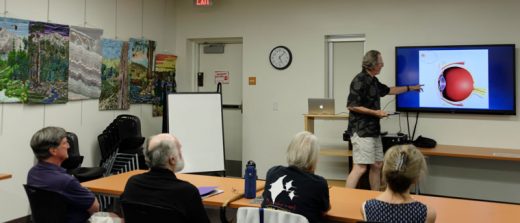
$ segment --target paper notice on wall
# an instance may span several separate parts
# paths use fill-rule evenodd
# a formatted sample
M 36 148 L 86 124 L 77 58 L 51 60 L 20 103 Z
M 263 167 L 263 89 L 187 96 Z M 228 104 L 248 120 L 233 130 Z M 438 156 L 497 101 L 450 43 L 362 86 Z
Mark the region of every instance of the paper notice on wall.
M 229 72 L 227 71 L 215 71 L 215 84 L 221 83 L 224 84 L 229 84 Z

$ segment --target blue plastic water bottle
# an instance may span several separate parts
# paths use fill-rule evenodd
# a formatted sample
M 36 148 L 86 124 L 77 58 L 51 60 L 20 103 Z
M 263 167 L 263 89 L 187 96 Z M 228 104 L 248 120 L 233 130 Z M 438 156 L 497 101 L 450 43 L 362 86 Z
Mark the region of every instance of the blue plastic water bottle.
M 256 196 L 256 178 L 257 180 L 256 166 L 255 162 L 251 160 L 249 160 L 246 165 L 245 173 L 244 175 L 245 183 L 245 187 L 244 192 L 245 190 L 244 197 L 250 199 L 257 197 Z

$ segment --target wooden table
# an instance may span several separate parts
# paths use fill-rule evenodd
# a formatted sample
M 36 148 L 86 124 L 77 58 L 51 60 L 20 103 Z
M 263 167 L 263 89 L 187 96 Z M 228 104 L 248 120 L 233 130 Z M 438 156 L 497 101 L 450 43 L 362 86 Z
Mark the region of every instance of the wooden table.
M 461 158 L 480 159 L 503 160 L 516 161 L 520 161 L 520 150 L 514 149 L 504 149 L 496 148 L 476 147 L 465 146 L 451 145 L 438 145 L 434 148 L 419 148 L 424 155 L 429 156 L 455 157 Z
M 12 178 L 12 175 L 10 174 L 0 173 L 0 180 L 3 180 L 7 179 Z
M 217 189 L 223 190 L 223 193 L 208 197 L 203 200 L 204 205 L 213 206 L 220 206 L 236 196 L 244 193 L 244 179 L 240 178 L 235 178 L 219 177 L 176 173 L 177 178 L 189 182 L 198 187 L 203 186 L 217 186 Z M 146 170 L 136 170 L 128 172 L 81 183 L 81 185 L 89 189 L 94 193 L 106 195 L 115 197 L 119 197 L 123 192 L 125 186 L 129 178 L 134 175 L 146 172 Z M 257 188 L 261 189 L 264 185 L 264 181 L 257 181 Z
M 426 204 L 432 206 L 436 210 L 437 214 L 436 222 L 448 223 L 453 222 L 469 222 L 476 223 L 481 222 L 485 223 L 490 222 L 519 222 L 520 205 L 496 203 L 470 200 L 457 199 L 417 195 L 412 195 L 413 198 Z M 366 190 L 353 189 L 341 187 L 330 187 L 330 194 L 331 209 L 326 214 L 325 218 L 330 220 L 344 222 L 356 222 L 362 220 L 361 206 L 364 201 L 377 197 L 381 192 Z M 230 207 L 236 208 L 241 207 L 259 207 L 259 204 L 251 204 L 251 199 L 245 199 L 243 198 L 231 203 Z M 261 197 L 261 192 L 257 194 Z

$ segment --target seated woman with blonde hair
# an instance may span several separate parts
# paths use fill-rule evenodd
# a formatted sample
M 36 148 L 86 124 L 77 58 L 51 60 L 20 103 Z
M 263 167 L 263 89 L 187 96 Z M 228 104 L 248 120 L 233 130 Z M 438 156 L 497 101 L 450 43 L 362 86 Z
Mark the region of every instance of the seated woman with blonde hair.
M 362 212 L 365 220 L 372 222 L 435 222 L 436 214 L 433 208 L 413 199 L 410 194 L 412 184 L 417 183 L 419 179 L 424 175 L 427 169 L 426 163 L 423 155 L 414 145 L 397 145 L 390 148 L 386 153 L 384 157 L 383 172 L 383 179 L 387 184 L 386 190 L 376 198 L 364 202 L 362 206 Z

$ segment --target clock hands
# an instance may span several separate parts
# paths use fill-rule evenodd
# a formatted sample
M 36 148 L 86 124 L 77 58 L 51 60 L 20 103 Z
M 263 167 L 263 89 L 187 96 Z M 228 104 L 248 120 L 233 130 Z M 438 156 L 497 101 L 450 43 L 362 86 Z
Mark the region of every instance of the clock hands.
M 286 53 L 285 51 L 280 51 L 282 52 L 278 55 L 278 60 L 279 58 L 280 62 L 283 62 L 285 60 L 281 58 L 285 55 L 283 54 L 287 54 Z

